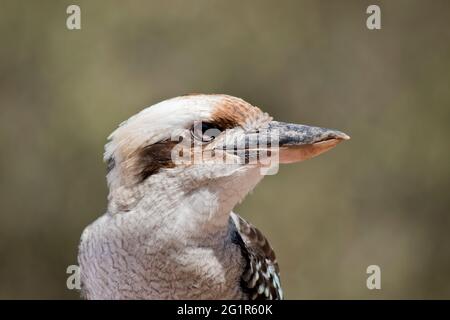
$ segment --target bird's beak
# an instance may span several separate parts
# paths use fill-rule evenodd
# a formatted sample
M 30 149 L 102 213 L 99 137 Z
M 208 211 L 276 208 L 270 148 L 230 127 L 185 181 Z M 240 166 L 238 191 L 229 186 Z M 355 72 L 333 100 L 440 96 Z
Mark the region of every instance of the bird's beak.
M 236 135 L 225 135 L 224 140 L 221 144 L 220 149 L 224 150 L 226 155 L 232 155 L 231 160 L 234 161 L 236 155 L 244 164 L 254 164 L 271 165 L 274 163 L 293 163 L 309 159 L 318 155 L 332 148 L 342 141 L 350 139 L 345 133 L 335 130 L 317 127 L 280 122 L 276 121 L 271 121 L 264 127 L 256 131 L 252 131 Z M 207 149 L 216 150 L 217 146 L 213 143 L 206 147 Z
M 344 140 L 348 140 L 351 138 L 346 134 L 336 130 L 310 126 L 280 122 L 276 121 L 271 121 L 267 128 L 272 139 L 278 139 L 279 154 L 278 155 L 280 163 L 293 163 L 309 159 L 329 150 Z

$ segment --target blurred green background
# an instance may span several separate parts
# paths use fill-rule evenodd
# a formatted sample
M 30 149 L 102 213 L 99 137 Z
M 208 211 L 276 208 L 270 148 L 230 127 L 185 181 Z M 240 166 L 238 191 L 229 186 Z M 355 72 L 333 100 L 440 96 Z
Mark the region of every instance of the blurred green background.
M 82 229 L 105 211 L 107 190 L 102 155 L 107 136 L 122 121 L 143 108 L 164 99 L 191 92 L 225 93 L 241 97 L 269 112 L 278 120 L 337 128 L 352 136 L 352 140 L 315 159 L 294 165 L 282 167 L 278 175 L 267 177 L 236 211 L 258 226 L 269 238 L 278 255 L 286 299 L 337 298 L 450 298 L 450 149 L 450 1 L 220 1 L 216 0 L 142 1 L 11 1 L 0 0 L 0 204 L 0 298 L 78 298 L 80 293 L 66 289 L 66 266 L 77 263 L 77 247 Z M 366 28 L 366 7 L 371 4 L 381 5 L 383 29 L 373 32 Z M 81 6 L 82 30 L 66 30 L 66 9 L 71 3 Z M 366 267 L 372 264 L 380 265 L 382 273 L 382 290 L 366 289 Z

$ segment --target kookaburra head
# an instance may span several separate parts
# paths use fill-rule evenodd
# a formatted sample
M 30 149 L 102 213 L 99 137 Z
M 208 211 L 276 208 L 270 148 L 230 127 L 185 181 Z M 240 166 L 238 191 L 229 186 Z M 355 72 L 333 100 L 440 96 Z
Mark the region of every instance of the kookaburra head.
M 108 182 L 110 189 L 110 211 L 129 211 L 151 192 L 157 192 L 159 196 L 170 198 L 175 204 L 184 197 L 188 197 L 194 202 L 188 202 L 193 206 L 207 207 L 208 218 L 214 219 L 214 212 L 227 214 L 262 178 L 264 174 L 279 163 L 291 163 L 311 158 L 330 149 L 343 140 L 350 139 L 347 135 L 339 131 L 315 127 L 273 121 L 269 115 L 241 99 L 226 95 L 212 95 L 197 94 L 183 96 L 167 100 L 145 109 L 120 125 L 109 137 L 110 141 L 106 146 L 105 160 L 108 164 Z
M 278 163 L 290 163 L 308 159 L 328 150 L 349 136 L 336 130 L 273 121 L 269 115 L 241 99 L 226 95 L 197 94 L 182 96 L 164 101 L 145 109 L 121 124 L 109 137 L 104 157 L 108 165 L 109 204 L 107 213 L 85 230 L 80 247 L 80 263 L 84 272 L 83 279 L 87 297 L 96 298 L 222 298 L 242 298 L 262 295 L 268 298 L 281 297 L 281 292 L 271 291 L 273 286 L 279 289 L 276 262 L 268 244 L 258 232 L 254 233 L 244 220 L 239 220 L 232 210 L 260 181 L 265 174 L 274 172 Z M 137 275 L 130 276 L 129 267 L 135 272 L 142 269 L 135 266 L 116 268 L 122 264 L 138 264 L 143 259 L 143 270 L 150 270 L 148 277 L 140 271 L 141 283 L 136 280 Z M 247 246 L 242 250 L 234 248 L 236 241 Z M 101 276 L 98 270 L 109 270 L 108 264 L 112 270 L 106 275 Z M 257 237 L 255 247 L 251 243 L 252 231 Z M 160 273 L 159 280 L 149 281 L 153 276 Z M 249 287 L 239 291 L 243 282 Z M 186 279 L 186 283 L 181 285 L 180 279 Z M 256 292 L 245 291 L 253 287 Z M 202 288 L 203 281 L 209 290 Z M 120 290 L 122 284 L 127 290 Z

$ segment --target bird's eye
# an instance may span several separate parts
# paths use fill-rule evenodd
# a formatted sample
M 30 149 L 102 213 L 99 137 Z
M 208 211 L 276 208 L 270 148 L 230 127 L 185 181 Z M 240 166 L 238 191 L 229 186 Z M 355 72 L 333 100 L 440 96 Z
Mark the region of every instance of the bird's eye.
M 192 132 L 194 138 L 202 142 L 210 142 L 216 138 L 221 132 L 221 130 L 217 128 L 214 124 L 206 122 L 199 122 L 193 125 Z

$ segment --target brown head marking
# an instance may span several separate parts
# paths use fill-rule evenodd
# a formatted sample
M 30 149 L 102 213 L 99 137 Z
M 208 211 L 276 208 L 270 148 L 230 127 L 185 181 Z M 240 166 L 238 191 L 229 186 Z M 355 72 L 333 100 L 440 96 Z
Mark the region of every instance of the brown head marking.
M 249 122 L 263 114 L 259 108 L 254 106 L 239 98 L 224 95 L 222 101 L 216 108 L 214 112 L 211 117 L 211 122 L 215 123 L 219 127 L 223 129 L 230 129 L 239 126 L 243 127 Z
M 172 162 L 171 155 L 172 150 L 178 142 L 174 141 L 166 140 L 151 145 L 145 146 L 137 150 L 135 155 L 132 156 L 136 157 L 134 164 L 135 166 L 134 170 L 135 176 L 137 176 L 140 182 L 144 181 L 148 177 L 156 173 L 163 168 L 172 168 L 176 165 Z

